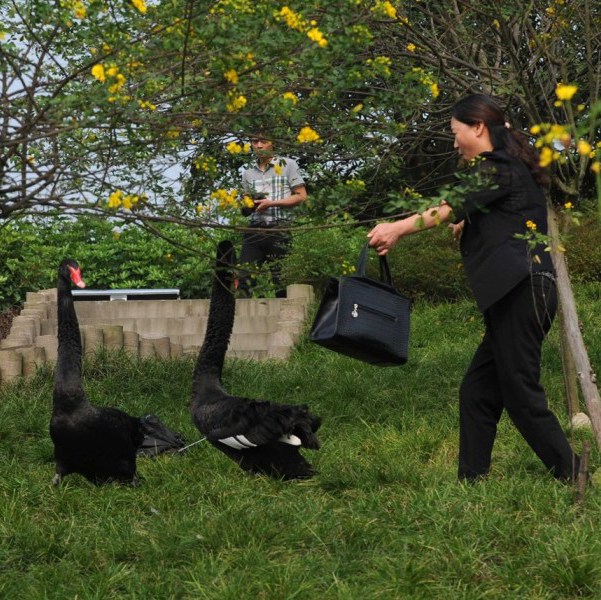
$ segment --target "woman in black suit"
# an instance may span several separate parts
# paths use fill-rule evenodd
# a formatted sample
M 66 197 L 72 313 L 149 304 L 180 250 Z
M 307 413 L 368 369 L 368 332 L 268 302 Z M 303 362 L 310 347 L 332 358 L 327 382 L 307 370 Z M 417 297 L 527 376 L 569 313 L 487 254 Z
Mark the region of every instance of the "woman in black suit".
M 479 308 L 483 314 L 486 332 L 463 379 L 460 390 L 460 441 L 458 474 L 460 479 L 473 481 L 488 474 L 498 422 L 504 409 L 529 445 L 556 478 L 569 481 L 577 471 L 579 459 L 573 452 L 557 419 L 548 407 L 544 391 L 540 383 L 541 345 L 556 313 L 557 296 L 553 266 L 549 253 L 541 245 L 531 248 L 525 240 L 515 236 L 530 231 L 547 232 L 547 218 L 544 188 L 548 183 L 547 176 L 539 165 L 538 155 L 524 135 L 509 128 L 502 109 L 490 96 L 473 94 L 458 102 L 452 109 L 451 128 L 455 138 L 454 146 L 463 159 L 474 162 L 470 168 L 483 174 L 488 182 L 484 189 L 469 194 L 460 202 L 454 201 L 395 222 L 379 224 L 368 233 L 370 244 L 382 256 L 403 236 L 430 228 L 443 221 L 452 221 L 455 235 L 461 235 L 461 252 L 466 272 Z

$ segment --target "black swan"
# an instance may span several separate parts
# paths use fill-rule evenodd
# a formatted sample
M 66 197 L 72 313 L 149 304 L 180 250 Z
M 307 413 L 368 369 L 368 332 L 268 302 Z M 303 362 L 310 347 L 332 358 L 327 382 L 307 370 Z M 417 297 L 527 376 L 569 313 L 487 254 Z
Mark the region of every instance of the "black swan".
M 236 462 L 245 471 L 267 475 L 280 479 L 305 479 L 315 474 L 313 468 L 300 453 L 299 447 L 318 449 L 319 443 L 315 433 L 320 425 L 320 419 L 309 412 L 306 405 L 286 405 L 229 395 L 223 387 L 221 379 L 224 360 L 233 327 L 235 312 L 235 300 L 232 289 L 235 254 L 232 242 L 222 241 L 218 246 L 205 339 L 199 353 L 193 376 L 192 399 L 190 407 L 193 420 L 199 431 L 204 434 L 210 443 Z
M 78 263 L 67 258 L 59 266 L 57 288 L 58 349 L 53 398 L 53 406 L 50 424 L 50 435 L 54 444 L 56 471 L 53 483 L 58 485 L 64 475 L 77 472 L 96 484 L 114 481 L 137 485 L 139 481 L 136 471 L 136 453 L 144 438 L 144 430 L 141 420 L 115 408 L 93 406 L 85 396 L 81 381 L 82 349 L 79 327 L 71 291 L 71 282 L 79 287 L 85 287 Z

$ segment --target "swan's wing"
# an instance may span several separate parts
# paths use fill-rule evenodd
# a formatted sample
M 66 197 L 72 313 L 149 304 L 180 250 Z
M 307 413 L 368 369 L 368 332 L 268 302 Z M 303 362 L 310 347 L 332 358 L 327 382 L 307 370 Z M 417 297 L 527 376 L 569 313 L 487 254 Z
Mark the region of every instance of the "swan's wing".
M 313 419 L 304 406 L 282 405 L 265 401 L 258 401 L 240 398 L 233 398 L 228 401 L 228 406 L 219 419 L 219 426 L 215 427 L 207 436 L 210 440 L 219 442 L 235 449 L 240 450 L 278 442 L 293 446 L 307 445 L 313 448 L 313 444 L 303 444 L 305 433 L 310 428 L 307 423 Z
M 231 436 L 219 439 L 217 441 L 230 447 L 238 450 L 242 450 L 250 448 L 256 448 L 259 444 L 252 443 L 245 435 L 241 434 L 239 435 Z M 277 441 L 294 446 L 301 446 L 302 444 L 300 438 L 293 434 L 285 434 L 276 439 Z

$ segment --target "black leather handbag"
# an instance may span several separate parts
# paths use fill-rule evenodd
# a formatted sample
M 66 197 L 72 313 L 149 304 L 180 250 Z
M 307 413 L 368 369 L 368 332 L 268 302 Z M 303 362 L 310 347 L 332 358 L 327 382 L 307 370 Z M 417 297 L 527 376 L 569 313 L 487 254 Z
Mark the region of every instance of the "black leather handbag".
M 402 365 L 407 361 L 409 341 L 411 300 L 393 289 L 387 257 L 379 257 L 380 265 L 380 280 L 369 278 L 365 274 L 369 244 L 365 244 L 360 254 L 356 267 L 356 275 L 333 278 L 329 281 L 315 318 L 310 334 L 310 340 L 331 350 L 371 364 L 382 366 Z

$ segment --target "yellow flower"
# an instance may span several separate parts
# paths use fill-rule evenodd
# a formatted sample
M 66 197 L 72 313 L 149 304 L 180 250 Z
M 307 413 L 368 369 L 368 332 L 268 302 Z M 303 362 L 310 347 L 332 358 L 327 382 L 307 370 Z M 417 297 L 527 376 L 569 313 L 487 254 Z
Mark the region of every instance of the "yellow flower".
M 591 164 L 590 168 L 593 173 L 598 174 L 601 172 L 601 163 L 598 161 L 596 161 Z
M 559 83 L 556 88 L 555 92 L 558 100 L 563 101 L 567 101 L 571 100 L 576 93 L 578 89 L 578 87 L 574 85 L 568 85 L 561 83 Z
M 141 100 L 139 100 L 138 103 L 141 109 L 147 109 L 152 111 L 156 110 L 157 107 L 149 101 Z
M 539 161 L 539 165 L 544 168 L 549 166 L 553 161 L 553 151 L 547 147 L 543 147 L 540 154 Z
M 218 205 L 221 210 L 225 210 L 237 207 L 237 203 L 238 191 L 234 189 L 228 191 L 224 189 L 218 189 L 211 193 L 210 198 L 217 201 Z
M 251 150 L 251 144 L 247 142 L 247 143 L 244 144 L 243 148 L 243 152 L 245 153 L 249 153 Z
M 109 93 L 114 94 L 118 92 L 124 85 L 126 82 L 126 78 L 120 73 L 118 73 L 116 77 L 116 82 L 108 88 Z
M 311 127 L 305 125 L 300 131 L 297 137 L 298 143 L 307 143 L 316 142 L 320 141 L 320 137 L 318 133 L 314 131 Z
M 74 9 L 74 16 L 78 19 L 84 19 L 86 15 L 86 9 L 82 2 L 75 2 L 73 9 Z
M 526 227 L 532 231 L 536 231 L 537 227 L 536 223 L 530 220 L 529 219 L 526 223 Z
M 121 205 L 123 193 L 122 190 L 115 190 L 114 192 L 110 194 L 108 201 L 108 207 L 111 208 L 117 208 Z
M 289 7 L 283 6 L 279 13 L 276 13 L 276 16 L 284 19 L 289 27 L 293 29 L 301 31 L 303 28 L 303 22 L 301 16 L 293 11 Z
M 242 152 L 243 151 L 243 147 L 241 145 L 234 141 L 232 141 L 226 145 L 226 149 L 229 153 L 234 154 L 238 154 Z
M 350 110 L 354 113 L 358 113 L 362 110 L 364 105 L 361 103 L 360 103 L 356 105 Z
M 147 11 L 146 1 L 144 0 L 131 0 L 131 1 L 134 6 L 140 13 L 145 14 Z
M 313 41 L 314 41 L 321 47 L 325 47 L 328 43 L 324 36 L 318 28 L 314 27 L 307 32 L 307 36 Z
M 286 100 L 287 100 L 295 104 L 300 100 L 298 98 L 294 93 L 290 92 L 285 92 L 282 97 Z
M 2 31 L 0 31 L 0 41 L 3 41 L 4 40 L 6 36 L 6 32 Z
M 437 98 L 438 97 L 440 93 L 439 88 L 437 83 L 431 83 L 429 87 L 430 87 L 430 91 L 432 95 L 433 98 Z
M 92 76 L 101 82 L 105 82 L 106 80 L 106 76 L 104 66 L 101 64 L 97 64 L 92 67 L 91 72 Z
M 386 16 L 394 20 L 397 16 L 396 8 L 387 0 L 385 1 L 377 0 L 371 10 L 373 12 L 378 15 L 382 16 Z
M 231 69 L 227 71 L 224 74 L 225 79 L 235 85 L 238 83 L 238 75 L 236 71 L 237 70 Z
M 582 155 L 588 155 L 591 151 L 591 146 L 586 140 L 582 139 L 578 141 L 578 152 Z
M 274 169 L 275 173 L 279 176 L 282 175 L 283 171 L 283 169 L 281 165 L 280 164 L 276 164 L 274 165 Z
M 412 53 L 415 52 L 416 48 L 416 45 L 413 43 L 409 43 L 406 47 L 407 50 Z
M 105 70 L 105 73 L 107 77 L 116 77 L 119 71 L 118 67 L 114 65 L 112 65 Z
M 226 104 L 226 107 L 229 112 L 237 112 L 246 106 L 247 101 L 246 96 L 240 95 L 232 99 L 230 103 Z
M 569 202 L 569 201 L 564 204 L 564 208 L 567 210 L 570 210 L 574 207 L 573 206 L 572 202 Z
M 539 125 L 535 125 L 530 128 L 530 132 L 534 135 L 538 135 L 541 131 L 541 126 Z

